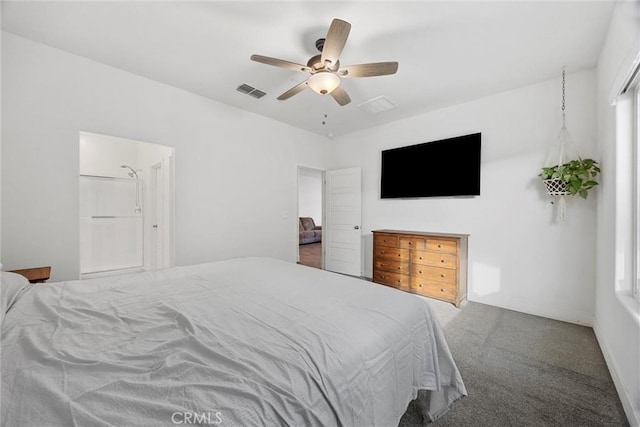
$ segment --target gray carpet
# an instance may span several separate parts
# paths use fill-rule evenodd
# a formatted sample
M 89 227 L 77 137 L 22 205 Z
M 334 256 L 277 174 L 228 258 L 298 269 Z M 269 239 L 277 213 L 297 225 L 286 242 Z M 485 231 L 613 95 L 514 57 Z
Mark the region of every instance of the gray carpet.
M 429 300 L 444 331 L 454 358 L 460 370 L 469 395 L 457 402 L 448 413 L 433 423 L 425 423 L 416 402 L 412 402 L 400 422 L 399 427 L 430 425 L 435 427 L 446 426 L 464 427 L 541 426 L 583 427 L 596 426 L 628 426 L 624 412 L 594 334 L 591 328 L 530 315 L 472 302 L 465 302 L 459 310 L 450 304 Z

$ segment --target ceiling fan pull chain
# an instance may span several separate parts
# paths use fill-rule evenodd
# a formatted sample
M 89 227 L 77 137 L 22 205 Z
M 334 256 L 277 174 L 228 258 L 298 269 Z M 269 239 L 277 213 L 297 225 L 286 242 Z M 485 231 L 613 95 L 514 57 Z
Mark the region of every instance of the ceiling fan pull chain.
M 322 124 L 323 126 L 326 125 L 327 117 L 328 117 L 327 110 L 327 104 L 326 97 L 324 97 L 323 104 L 323 117 Z

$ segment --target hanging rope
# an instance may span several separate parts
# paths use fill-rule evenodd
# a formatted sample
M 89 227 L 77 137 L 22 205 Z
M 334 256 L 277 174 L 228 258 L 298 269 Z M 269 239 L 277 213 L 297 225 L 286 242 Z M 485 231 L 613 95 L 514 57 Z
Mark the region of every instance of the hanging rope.
M 565 74 L 565 69 L 563 66 L 562 77 L 562 104 L 561 108 L 562 114 L 562 125 L 557 138 L 558 140 L 558 161 L 557 165 L 561 165 L 565 163 L 565 156 L 567 148 L 572 148 L 577 159 L 582 160 L 572 139 L 566 126 L 566 108 L 565 101 L 566 103 L 565 87 L 566 83 Z M 551 164 L 553 157 L 553 149 L 548 156 L 545 164 Z
M 557 166 L 560 167 L 565 164 L 565 157 L 568 148 L 572 148 L 575 153 L 576 158 L 581 161 L 582 160 L 572 139 L 566 126 L 566 74 L 565 67 L 562 68 L 562 104 L 561 108 L 562 114 L 562 125 L 558 137 L 558 159 Z M 566 216 L 566 203 L 565 196 L 570 194 L 566 187 L 566 184 L 559 178 L 553 178 L 544 180 L 547 190 L 547 194 L 552 197 L 551 204 L 557 204 L 557 215 L 556 219 L 561 222 L 565 220 Z M 553 157 L 553 151 L 551 151 L 545 164 L 551 164 Z

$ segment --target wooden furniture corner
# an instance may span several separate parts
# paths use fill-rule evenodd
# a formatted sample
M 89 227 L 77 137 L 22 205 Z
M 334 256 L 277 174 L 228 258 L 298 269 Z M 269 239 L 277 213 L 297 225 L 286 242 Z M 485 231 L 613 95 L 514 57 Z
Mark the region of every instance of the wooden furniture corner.
M 41 267 L 37 267 L 24 269 L 15 270 L 11 270 L 10 272 L 19 274 L 27 278 L 30 283 L 41 283 L 45 282 L 50 278 L 50 274 L 51 266 L 45 266 Z

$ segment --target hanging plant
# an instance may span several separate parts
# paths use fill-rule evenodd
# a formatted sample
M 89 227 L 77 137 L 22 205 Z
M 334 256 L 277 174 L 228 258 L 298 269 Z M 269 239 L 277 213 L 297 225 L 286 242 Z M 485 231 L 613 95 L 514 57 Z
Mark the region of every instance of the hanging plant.
M 601 171 L 597 161 L 590 159 L 582 159 L 577 150 L 570 135 L 566 125 L 565 102 L 565 70 L 563 66 L 562 75 L 562 125 L 558 137 L 558 156 L 554 166 L 544 166 L 538 175 L 543 181 L 546 187 L 548 195 L 552 196 L 552 204 L 558 201 L 557 217 L 558 221 L 564 221 L 566 205 L 564 196 L 579 196 L 586 199 L 590 190 L 599 183 L 595 179 Z M 574 155 L 567 160 L 567 149 L 573 149 Z M 546 164 L 551 163 L 552 155 L 551 152 Z
M 539 175 L 542 179 L 546 186 L 548 194 L 553 195 L 577 195 L 585 199 L 588 197 L 588 191 L 599 183 L 595 180 L 600 171 L 597 161 L 591 159 L 576 159 L 563 164 L 549 167 L 543 167 L 542 171 Z

